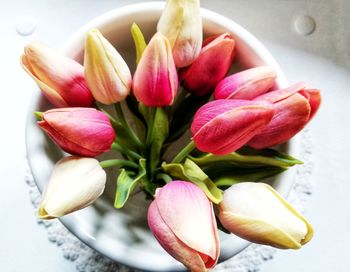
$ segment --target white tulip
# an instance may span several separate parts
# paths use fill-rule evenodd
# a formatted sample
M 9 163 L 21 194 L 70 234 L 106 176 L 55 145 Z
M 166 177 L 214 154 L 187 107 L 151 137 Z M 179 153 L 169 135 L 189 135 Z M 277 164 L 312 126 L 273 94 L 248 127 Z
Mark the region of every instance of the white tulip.
M 285 248 L 298 249 L 312 238 L 313 232 L 312 226 L 308 223 L 306 219 L 302 216 L 288 203 L 270 186 L 263 183 L 243 182 L 232 186 L 224 192 L 223 200 L 219 205 L 220 212 L 219 217 L 221 222 L 226 229 L 235 234 L 249 241 L 262 244 L 266 244 L 280 248 Z
M 38 212 L 38 216 L 42 219 L 50 219 L 59 217 L 86 207 L 93 203 L 104 191 L 106 180 L 106 174 L 96 159 L 72 156 L 60 160 L 55 165 L 48 184 L 43 196 Z
M 130 71 L 127 64 L 119 53 L 97 29 L 93 29 L 88 32 L 85 44 L 84 66 L 85 70 L 85 77 L 89 87 L 94 97 L 97 101 L 107 105 L 122 101 L 129 95 L 131 86 L 132 79 Z
M 168 38 L 173 48 L 173 55 L 176 67 L 179 68 L 189 66 L 198 56 L 202 47 L 203 32 L 202 25 L 202 21 L 200 9 L 200 0 L 167 0 L 165 9 L 162 14 L 156 29 Z

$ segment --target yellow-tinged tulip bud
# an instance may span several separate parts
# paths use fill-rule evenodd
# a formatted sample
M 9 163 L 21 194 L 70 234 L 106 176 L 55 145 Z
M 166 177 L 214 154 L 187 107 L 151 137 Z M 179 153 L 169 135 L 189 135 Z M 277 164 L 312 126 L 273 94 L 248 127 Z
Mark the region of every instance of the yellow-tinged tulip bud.
M 84 63 L 86 80 L 93 95 L 96 100 L 104 104 L 112 104 L 124 100 L 130 92 L 132 77 L 129 69 L 126 63 L 119 53 L 97 29 L 93 29 L 88 32 L 85 44 L 85 50 Z
M 298 249 L 312 238 L 313 232 L 312 227 L 305 218 L 301 215 L 269 185 L 263 183 L 243 182 L 232 186 L 224 192 L 223 200 L 219 205 L 220 212 L 219 217 L 221 222 L 226 229 L 239 236 L 254 243 L 265 244 L 284 249 Z
M 104 191 L 106 180 L 106 174 L 96 159 L 73 156 L 62 159 L 56 163 L 39 207 L 38 214 L 39 218 L 44 219 L 51 219 L 63 216 L 91 205 Z
M 167 0 L 166 6 L 158 23 L 157 30 L 167 37 L 169 40 L 173 49 L 173 53 L 175 64 L 178 68 L 189 66 L 198 56 L 202 47 L 203 32 L 202 27 L 202 20 L 200 10 L 200 0 Z

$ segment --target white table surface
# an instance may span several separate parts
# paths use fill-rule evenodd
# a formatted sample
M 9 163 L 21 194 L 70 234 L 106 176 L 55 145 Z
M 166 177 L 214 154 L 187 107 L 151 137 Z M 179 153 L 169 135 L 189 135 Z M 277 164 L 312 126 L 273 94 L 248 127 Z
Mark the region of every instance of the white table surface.
M 311 178 L 314 185 L 313 193 L 308 202 L 307 215 L 315 229 L 315 238 L 299 251 L 279 251 L 273 260 L 264 264 L 261 271 L 279 271 L 288 272 L 301 271 L 320 272 L 327 271 L 350 272 L 350 262 L 348 245 L 350 241 L 350 143 L 350 52 L 350 0 L 272 0 L 268 1 L 252 0 L 222 1 L 202 0 L 202 6 L 217 11 L 241 24 L 263 41 L 282 66 L 290 81 L 307 80 L 322 90 L 324 99 L 320 112 L 310 126 L 314 148 L 313 154 L 314 170 Z M 25 160 L 24 125 L 31 93 L 28 84 L 31 80 L 22 70 L 18 61 L 24 45 L 32 39 L 40 39 L 53 46 L 57 47 L 78 28 L 92 18 L 113 8 L 138 1 L 108 0 L 62 0 L 58 1 L 50 0 L 0 0 L 0 96 L 2 100 L 0 108 L 0 143 L 1 147 L 0 182 L 0 271 L 6 272 L 39 271 L 60 271 L 71 272 L 76 271 L 73 263 L 64 259 L 59 248 L 48 241 L 46 231 L 43 227 L 38 225 L 29 199 L 28 188 L 24 182 Z M 23 16 L 32 16 L 37 22 L 37 28 L 31 36 L 21 36 L 16 33 L 16 24 L 22 20 Z M 310 15 L 316 22 L 315 31 L 310 35 L 299 34 L 295 27 L 295 20 L 301 20 L 303 15 Z

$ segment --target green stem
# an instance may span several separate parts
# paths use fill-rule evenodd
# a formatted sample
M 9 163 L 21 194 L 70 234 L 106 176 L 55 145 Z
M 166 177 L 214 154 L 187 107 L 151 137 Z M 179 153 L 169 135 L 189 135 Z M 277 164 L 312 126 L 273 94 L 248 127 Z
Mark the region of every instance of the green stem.
M 181 163 L 195 148 L 196 147 L 193 141 L 189 141 L 191 142 L 185 146 L 174 158 L 172 161 L 172 163 Z
M 118 116 L 119 120 L 123 126 L 126 132 L 129 136 L 132 141 L 140 148 L 143 149 L 143 145 L 135 133 L 130 127 L 128 123 L 125 118 L 124 114 L 122 110 L 120 102 L 115 104 L 115 109 Z
M 137 153 L 126 148 L 115 142 L 112 145 L 112 149 L 116 150 L 123 154 L 128 156 L 138 161 L 143 157 Z
M 156 178 L 159 179 L 163 180 L 165 183 L 170 183 L 173 179 L 168 174 L 162 173 L 160 173 L 156 175 Z
M 101 161 L 100 164 L 102 168 L 114 167 L 118 166 L 119 167 L 129 167 L 133 168 L 138 169 L 138 165 L 135 163 L 130 161 L 117 159 L 113 159 L 109 160 Z
M 151 107 L 149 108 L 150 112 L 150 117 L 147 130 L 146 145 L 148 149 L 151 146 L 153 138 L 153 133 L 155 120 L 155 116 L 157 108 L 155 107 Z

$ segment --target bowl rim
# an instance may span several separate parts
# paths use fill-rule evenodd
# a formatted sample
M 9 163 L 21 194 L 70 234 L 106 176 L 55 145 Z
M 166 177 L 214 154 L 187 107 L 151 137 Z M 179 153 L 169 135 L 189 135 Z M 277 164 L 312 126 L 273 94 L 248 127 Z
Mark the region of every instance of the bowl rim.
M 89 29 L 94 28 L 99 28 L 107 25 L 114 21 L 119 17 L 130 16 L 139 12 L 160 12 L 165 6 L 165 2 L 144 2 L 140 3 L 132 4 L 116 8 L 100 15 L 86 23 L 70 36 L 60 47 L 60 51 L 69 56 L 77 56 L 82 49 L 75 45 L 82 44 Z M 288 83 L 286 77 L 277 62 L 261 42 L 252 34 L 247 30 L 232 20 L 222 15 L 207 9 L 201 8 L 202 19 L 217 23 L 224 28 L 229 29 L 242 39 L 250 47 L 257 53 L 264 63 L 267 63 L 275 69 L 278 76 L 275 83 L 282 88 L 287 87 Z M 58 220 L 76 237 L 85 244 L 102 255 L 114 261 L 117 261 L 121 264 L 137 269 L 141 269 L 144 271 L 164 271 L 164 268 L 159 268 L 153 267 L 148 270 L 140 266 L 140 263 L 136 263 L 131 261 L 120 258 L 116 258 L 116 254 L 110 254 L 103 248 L 97 247 L 88 242 L 92 240 L 88 235 L 81 231 L 77 231 L 72 225 L 70 221 L 63 217 Z M 32 110 L 36 107 L 38 102 L 42 96 L 40 92 L 35 92 L 32 97 L 28 112 L 26 123 L 26 149 L 28 162 L 31 169 L 33 169 L 33 164 L 30 155 L 30 145 L 28 139 L 28 132 L 32 123 L 32 119 L 28 117 L 32 114 Z M 288 148 L 289 152 L 295 153 L 297 149 L 297 138 L 289 142 Z M 237 254 L 251 244 L 248 240 L 236 254 Z M 287 195 L 291 187 L 282 189 L 282 195 Z M 229 259 L 231 256 L 226 256 L 219 259 L 219 262 Z M 290 168 L 288 175 L 292 175 L 294 171 Z M 175 271 L 183 271 L 182 265 L 180 267 Z M 43 190 L 36 182 L 39 191 Z M 35 182 L 35 176 L 33 174 Z

